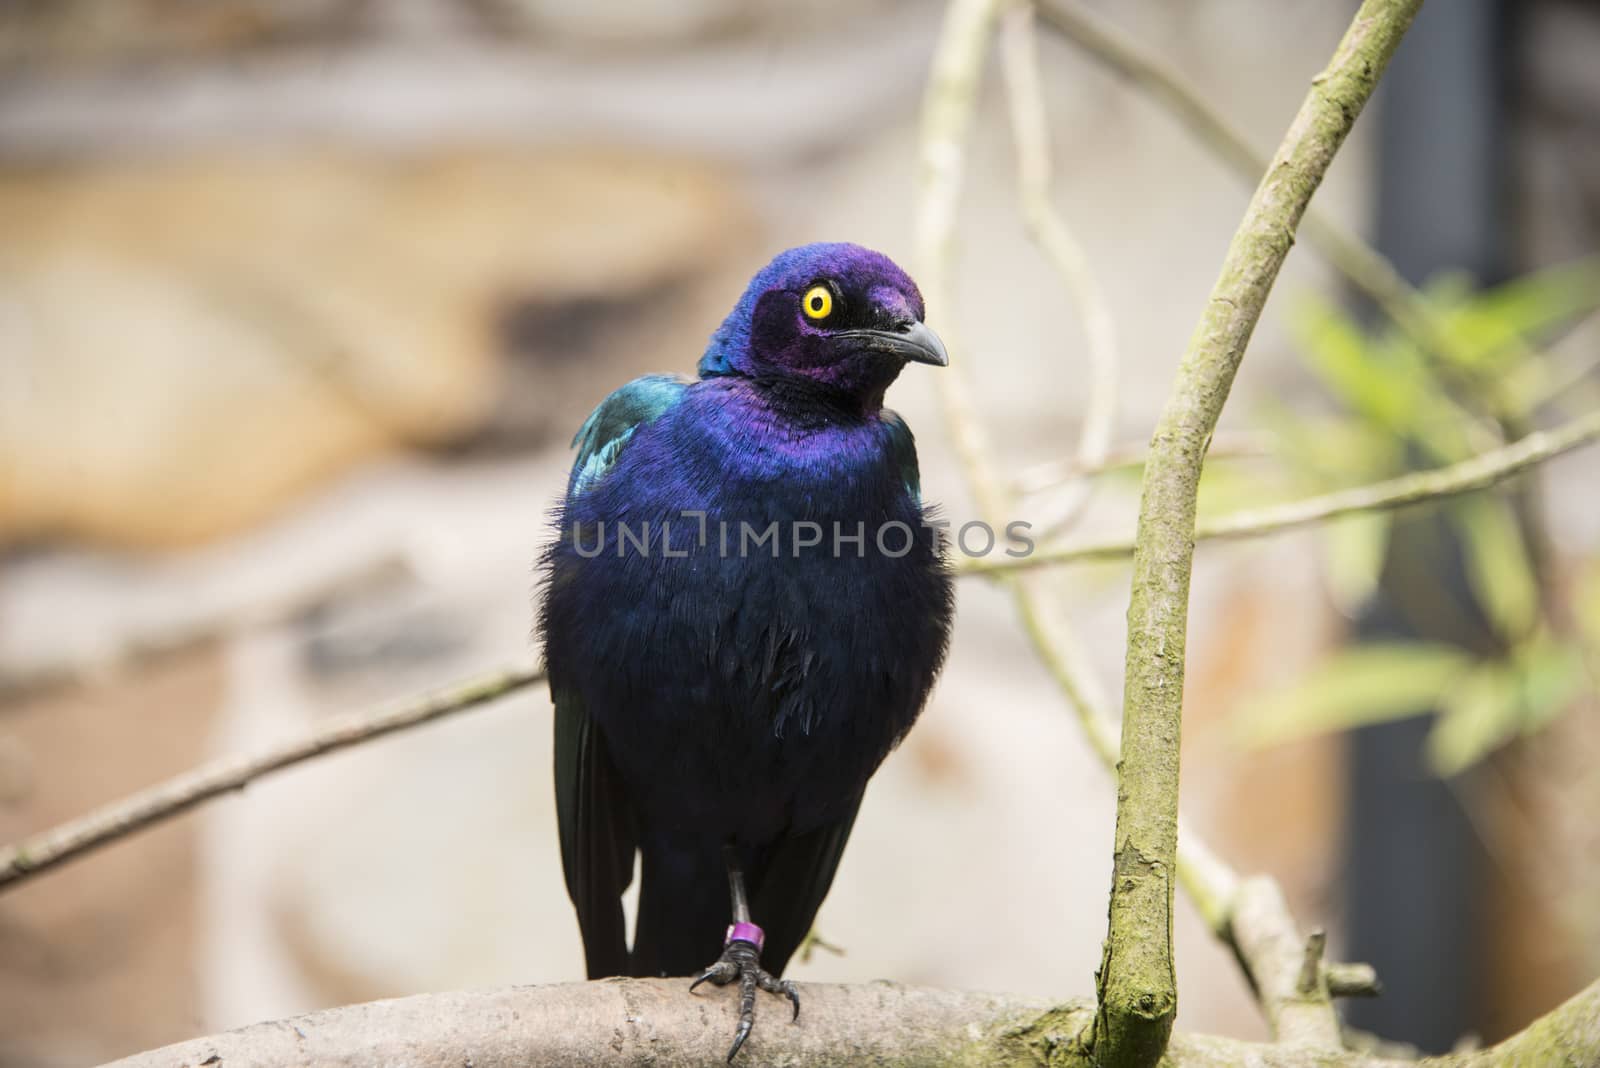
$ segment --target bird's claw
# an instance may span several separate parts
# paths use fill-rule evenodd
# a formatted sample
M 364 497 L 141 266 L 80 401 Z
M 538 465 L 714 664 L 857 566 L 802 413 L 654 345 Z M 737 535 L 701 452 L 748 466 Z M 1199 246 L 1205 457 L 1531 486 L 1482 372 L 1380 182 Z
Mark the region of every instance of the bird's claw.
M 730 1064 L 753 1029 L 757 989 L 788 997 L 793 1006 L 792 1021 L 798 1019 L 800 1003 L 797 989 L 792 981 L 780 979 L 760 967 L 760 949 L 752 942 L 736 939 L 728 942 L 720 959 L 700 973 L 690 986 L 691 991 L 707 981 L 721 987 L 738 979 L 740 986 L 740 1015 L 735 1037 L 727 1055 Z

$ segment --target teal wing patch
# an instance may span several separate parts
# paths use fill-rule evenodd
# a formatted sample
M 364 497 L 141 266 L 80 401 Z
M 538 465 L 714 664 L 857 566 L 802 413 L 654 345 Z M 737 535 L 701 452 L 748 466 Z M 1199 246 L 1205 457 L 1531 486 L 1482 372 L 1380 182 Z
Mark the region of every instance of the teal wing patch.
M 591 413 L 571 442 L 578 452 L 569 481 L 568 496 L 580 493 L 595 483 L 609 471 L 638 427 L 652 422 L 681 399 L 691 380 L 673 375 L 648 375 L 631 381 L 611 394 Z
M 884 410 L 882 414 L 883 421 L 889 429 L 892 455 L 906 489 L 913 501 L 921 505 L 920 473 L 913 434 L 902 418 L 894 411 Z

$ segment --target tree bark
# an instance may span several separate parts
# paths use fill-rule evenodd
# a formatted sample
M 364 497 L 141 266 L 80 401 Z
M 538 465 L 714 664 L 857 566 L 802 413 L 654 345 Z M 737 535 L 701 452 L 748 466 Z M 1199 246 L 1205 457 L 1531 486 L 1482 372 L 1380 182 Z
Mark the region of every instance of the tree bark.
M 661 1068 L 720 1064 L 737 1017 L 736 990 L 713 990 L 690 995 L 687 980 L 615 980 L 422 995 L 332 1009 L 184 1042 L 117 1061 L 107 1068 L 296 1068 L 307 1064 L 337 1068 L 528 1068 L 600 1068 L 647 1063 Z M 859 985 L 804 984 L 802 1016 L 791 1025 L 784 1004 L 770 1002 L 741 1054 L 743 1063 L 820 1066 L 1088 1066 L 1074 1039 L 1095 1013 L 1087 999 L 1054 1005 L 1046 999 L 943 990 L 879 982 Z M 1489 1050 L 1425 1060 L 1425 1068 L 1486 1068 L 1509 1065 L 1549 1068 L 1587 1068 L 1600 1061 L 1600 987 L 1598 982 L 1506 1043 Z M 1163 1064 L 1176 1068 L 1392 1068 L 1401 1063 L 1359 1053 L 1180 1033 L 1172 1037 Z
M 1326 69 L 1317 76 L 1248 206 L 1178 370 L 1177 379 L 1153 436 L 1143 481 L 1128 621 L 1122 741 L 1108 933 L 1098 981 L 1099 1010 L 1091 1040 L 1097 1062 L 1116 1068 L 1145 1068 L 1159 1061 L 1178 1011 L 1171 914 L 1177 852 L 1180 736 L 1188 603 L 1195 537 L 1197 487 L 1205 454 L 1246 348 L 1308 204 L 1421 5 L 1421 0 L 1365 0 Z

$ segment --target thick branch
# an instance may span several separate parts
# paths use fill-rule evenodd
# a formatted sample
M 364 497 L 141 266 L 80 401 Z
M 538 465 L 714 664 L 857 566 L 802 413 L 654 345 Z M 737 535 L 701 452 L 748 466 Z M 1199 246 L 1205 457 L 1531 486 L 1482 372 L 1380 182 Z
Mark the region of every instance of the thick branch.
M 1600 1063 L 1600 981 L 1597 981 L 1515 1035 L 1487 1050 L 1454 1058 L 1442 1059 L 1444 1063 L 1459 1064 L 1460 1068 L 1524 1068 L 1589 1068 Z
M 185 1042 L 120 1060 L 107 1068 L 190 1068 L 202 1064 L 286 1068 L 308 1064 L 379 1068 L 402 1064 L 423 1068 L 526 1068 L 603 1068 L 647 1063 L 661 1067 L 720 1064 L 727 1033 L 734 1025 L 736 990 L 713 990 L 691 996 L 685 980 L 608 980 L 477 992 L 429 994 L 334 1009 Z M 1086 1001 L 1053 1006 L 1046 1000 L 875 983 L 859 985 L 804 984 L 805 1011 L 794 1025 L 776 1013 L 757 1026 L 745 1050 L 750 1064 L 1030 1066 L 1088 1067 L 1085 1056 L 1071 1041 L 1094 1011 Z M 1501 1046 L 1479 1053 L 1429 1059 L 1428 1068 L 1475 1068 L 1519 1064 L 1579 1068 L 1600 1052 L 1600 987 L 1597 983 Z M 1172 1068 L 1391 1068 L 1398 1063 L 1356 1053 L 1180 1033 L 1172 1038 L 1165 1063 Z
M 1356 513 L 1431 503 L 1452 496 L 1485 489 L 1565 453 L 1600 440 L 1600 410 L 1579 417 L 1551 430 L 1534 432 L 1510 444 L 1450 465 L 1283 504 L 1244 510 L 1196 523 L 1195 540 L 1256 537 Z M 1125 538 L 1042 547 L 1025 558 L 970 558 L 957 565 L 962 574 L 1003 573 L 1074 562 L 1122 558 L 1132 555 L 1135 543 Z
M 1253 198 L 1231 244 L 1220 276 L 1180 366 L 1177 382 L 1153 438 L 1144 477 L 1130 607 L 1122 741 L 1123 765 L 1118 801 L 1109 931 L 1101 972 L 1095 1048 L 1104 1064 L 1152 1065 L 1162 1056 L 1177 1009 L 1171 937 L 1172 873 L 1176 861 L 1180 731 L 1188 598 L 1194 543 L 1196 493 L 1204 455 L 1246 347 L 1306 206 L 1420 5 L 1420 0 L 1365 0 L 1326 70 L 1318 76 Z
M 185 1068 L 206 1063 L 274 1068 L 318 1064 L 357 1068 L 446 1068 L 469 1064 L 476 1068 L 599 1068 L 642 1065 L 721 1065 L 737 1016 L 737 987 L 689 994 L 687 980 L 617 980 L 417 996 L 320 1012 L 282 1023 L 267 1023 L 134 1056 L 107 1068 Z M 980 1064 L 980 1050 L 996 1048 L 1004 1031 L 1026 1025 L 1049 1007 L 1049 1002 L 883 984 L 853 986 L 804 984 L 804 1010 L 795 1025 L 776 1010 L 761 1017 L 740 1057 L 746 1064 L 877 1065 Z
M 529 686 L 543 678 L 542 670 L 514 667 L 428 696 L 378 710 L 342 716 L 303 736 L 252 757 L 225 758 L 194 769 L 45 832 L 0 849 L 0 889 L 55 866 L 247 784 L 270 773 L 318 756 L 484 704 Z

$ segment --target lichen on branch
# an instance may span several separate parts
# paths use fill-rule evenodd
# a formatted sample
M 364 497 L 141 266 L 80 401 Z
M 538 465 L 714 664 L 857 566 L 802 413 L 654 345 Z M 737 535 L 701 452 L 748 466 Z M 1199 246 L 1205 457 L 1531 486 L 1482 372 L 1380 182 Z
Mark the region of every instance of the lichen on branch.
M 347 1068 L 386 1068 L 398 1064 L 487 1068 L 603 1068 L 646 1063 L 660 1067 L 721 1064 L 727 1031 L 737 1014 L 737 990 L 689 994 L 687 979 L 613 979 L 599 981 L 421 995 L 330 1009 L 288 1020 L 261 1023 L 131 1056 L 106 1068 L 183 1068 L 211 1064 L 282 1068 L 310 1064 L 336 1064 Z M 955 991 L 882 983 L 804 985 L 805 1011 L 796 1023 L 757 1028 L 742 1055 L 750 1064 L 923 1066 L 1091 1068 L 1087 1056 L 1073 1041 L 1095 1010 L 1086 1000 L 1054 1003 L 1047 999 Z M 1600 1045 L 1600 983 L 1596 983 L 1498 1047 L 1426 1060 L 1425 1068 L 1489 1068 L 1500 1065 L 1581 1068 Z M 1261 1043 L 1206 1035 L 1175 1035 L 1166 1053 L 1169 1068 L 1392 1068 L 1399 1063 L 1359 1053 L 1277 1042 Z
M 1152 439 L 1143 480 L 1128 622 L 1120 787 L 1118 797 L 1109 928 L 1098 984 L 1099 1007 L 1092 1039 L 1095 1059 L 1104 1066 L 1153 1066 L 1167 1046 L 1177 1006 L 1171 918 L 1178 824 L 1179 748 L 1189 586 L 1193 559 L 1197 488 L 1205 454 L 1241 360 L 1306 207 L 1421 4 L 1421 0 L 1365 0 L 1326 69 L 1317 76 L 1253 197 L 1229 248 L 1218 279 L 1179 366 L 1177 380 Z

